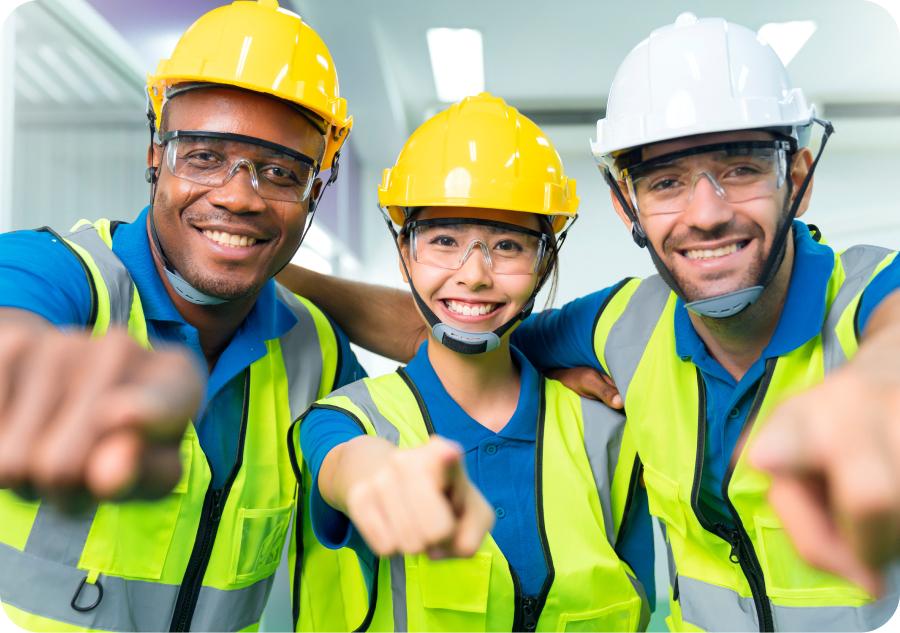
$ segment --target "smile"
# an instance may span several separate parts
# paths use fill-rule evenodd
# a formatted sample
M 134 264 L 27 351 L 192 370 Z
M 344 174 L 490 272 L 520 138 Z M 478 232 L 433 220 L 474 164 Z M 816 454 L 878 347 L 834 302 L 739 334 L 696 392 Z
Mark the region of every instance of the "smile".
M 450 299 L 443 300 L 444 304 L 450 312 L 464 316 L 483 316 L 493 312 L 502 304 L 494 303 L 484 303 L 462 302 Z
M 748 243 L 747 241 L 733 243 L 722 247 L 711 249 L 693 249 L 681 251 L 684 256 L 690 260 L 708 260 L 727 256 L 743 250 Z
M 256 244 L 258 240 L 256 238 L 244 235 L 233 234 L 222 231 L 202 230 L 203 235 L 212 241 L 220 245 L 233 248 L 244 247 L 251 247 Z

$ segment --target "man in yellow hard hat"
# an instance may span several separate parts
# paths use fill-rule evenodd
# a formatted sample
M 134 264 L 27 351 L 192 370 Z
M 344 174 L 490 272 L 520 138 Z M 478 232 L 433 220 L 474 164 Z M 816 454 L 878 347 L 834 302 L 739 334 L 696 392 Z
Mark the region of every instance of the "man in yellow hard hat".
M 260 620 L 288 534 L 295 528 L 296 482 L 286 448 L 287 427 L 313 400 L 363 375 L 345 338 L 312 303 L 285 290 L 271 279 L 296 253 L 322 192 L 338 173 L 339 151 L 351 127 L 330 52 L 312 29 L 273 0 L 237 1 L 202 15 L 148 80 L 151 143 L 147 153 L 150 205 L 131 222 L 82 221 L 71 232 L 25 231 L 0 236 L 0 531 L 0 597 L 7 614 L 22 628 L 45 630 L 236 630 L 255 626 Z M 318 176 L 330 169 L 328 183 Z

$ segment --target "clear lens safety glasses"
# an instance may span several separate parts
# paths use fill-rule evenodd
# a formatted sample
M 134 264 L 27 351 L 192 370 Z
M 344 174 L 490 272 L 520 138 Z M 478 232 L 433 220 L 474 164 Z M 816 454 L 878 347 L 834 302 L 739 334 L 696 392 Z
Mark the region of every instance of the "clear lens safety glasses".
M 171 131 L 162 135 L 161 140 L 164 145 L 167 169 L 175 176 L 194 183 L 213 188 L 221 187 L 237 174 L 241 167 L 247 167 L 253 187 L 260 197 L 270 200 L 299 203 L 308 199 L 319 168 L 317 160 L 284 146 L 257 138 L 227 133 L 199 131 Z
M 680 213 L 688 207 L 700 180 L 704 179 L 720 199 L 730 203 L 740 203 L 771 196 L 785 184 L 788 170 L 789 142 L 783 140 L 739 142 L 702 146 L 644 161 L 623 169 L 621 174 L 626 183 L 632 203 L 639 214 L 646 216 Z
M 439 218 L 411 221 L 405 228 L 405 232 L 410 236 L 412 256 L 415 262 L 445 269 L 454 270 L 461 268 L 472 252 L 478 247 L 486 263 L 493 272 L 500 274 L 531 274 L 537 271 L 547 249 L 549 238 L 546 234 L 517 225 L 485 220 L 450 218 Z

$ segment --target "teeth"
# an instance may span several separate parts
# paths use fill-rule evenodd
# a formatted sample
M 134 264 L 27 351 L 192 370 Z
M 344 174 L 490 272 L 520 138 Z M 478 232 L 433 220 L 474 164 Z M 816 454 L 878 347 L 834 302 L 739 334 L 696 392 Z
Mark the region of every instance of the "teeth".
M 716 258 L 731 254 L 736 252 L 742 248 L 738 243 L 736 243 L 716 249 L 697 249 L 685 251 L 685 254 L 688 259 L 696 260 Z
M 454 301 L 455 300 L 447 300 L 445 303 L 452 312 L 466 316 L 479 316 L 487 314 L 491 312 L 495 309 L 497 304 L 491 303 L 486 303 L 474 305 L 466 304 Z
M 233 247 L 246 247 L 253 246 L 257 241 L 257 239 L 249 236 L 232 234 L 220 231 L 204 230 L 203 233 L 209 239 L 221 245 Z

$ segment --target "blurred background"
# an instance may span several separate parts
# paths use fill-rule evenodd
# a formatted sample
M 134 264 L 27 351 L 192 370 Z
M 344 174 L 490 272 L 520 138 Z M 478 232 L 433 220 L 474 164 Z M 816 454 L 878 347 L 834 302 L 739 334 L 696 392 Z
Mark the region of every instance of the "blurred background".
M 342 176 L 328 193 L 296 262 L 318 270 L 367 281 L 401 286 L 396 257 L 374 200 L 382 169 L 392 164 L 405 139 L 423 120 L 457 98 L 486 89 L 506 99 L 542 126 L 560 153 L 569 176 L 577 179 L 582 215 L 563 250 L 557 305 L 627 277 L 652 272 L 648 255 L 636 247 L 613 212 L 607 189 L 590 155 L 588 142 L 601 115 L 614 72 L 626 53 L 654 28 L 674 21 L 681 12 L 724 17 L 758 31 L 782 56 L 795 82 L 837 128 L 817 172 L 811 208 L 804 219 L 817 224 L 834 247 L 863 242 L 897 248 L 900 243 L 900 205 L 894 186 L 900 179 L 900 0 L 758 0 L 750 3 L 715 0 L 558 0 L 378 0 L 282 0 L 281 5 L 300 14 L 324 39 L 333 55 L 355 125 L 343 155 Z M 148 202 L 149 188 L 143 177 L 148 143 L 143 82 L 160 58 L 168 56 L 179 36 L 198 16 L 223 2 L 209 0 L 8 0 L 0 15 L 0 231 L 49 225 L 64 229 L 81 217 L 132 220 Z M 360 354 L 371 374 L 394 368 L 388 360 Z

